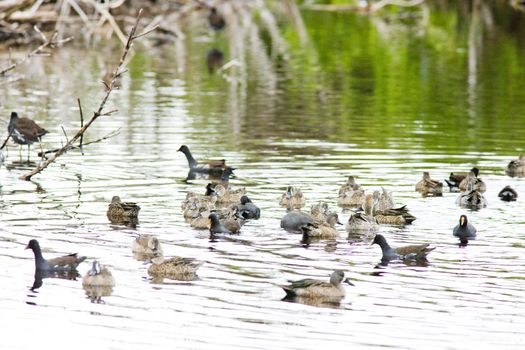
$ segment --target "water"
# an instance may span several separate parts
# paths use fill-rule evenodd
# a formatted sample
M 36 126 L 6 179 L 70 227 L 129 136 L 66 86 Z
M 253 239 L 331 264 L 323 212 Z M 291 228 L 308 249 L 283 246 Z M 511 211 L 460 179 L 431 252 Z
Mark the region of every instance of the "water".
M 472 33 L 471 17 L 460 16 L 462 9 L 432 7 L 429 21 L 407 24 L 348 14 L 302 12 L 308 36 L 304 46 L 284 15 L 278 18 L 286 48 L 271 55 L 272 40 L 263 25 L 211 36 L 199 20 L 183 42 L 154 48 L 140 45 L 107 109 L 118 108 L 119 113 L 96 120 L 86 136 L 86 142 L 120 129 L 118 136 L 86 147 L 84 156 L 73 150 L 28 183 L 17 179 L 35 165 L 19 160 L 17 147 L 11 145 L 1 173 L 0 265 L 2 349 L 23 349 L 38 346 L 117 349 L 154 349 L 175 344 L 179 348 L 266 348 L 303 349 L 317 346 L 420 349 L 425 345 L 443 349 L 493 347 L 509 349 L 523 347 L 525 319 L 518 305 L 525 295 L 522 221 L 524 182 L 504 175 L 505 165 L 523 151 L 525 71 L 524 49 L 518 38 L 520 15 L 507 11 L 502 14 L 517 19 L 518 28 L 506 28 L 497 21 L 489 34 Z M 430 242 L 435 248 L 426 267 L 394 262 L 379 269 L 380 247 L 370 245 L 370 237 L 348 236 L 342 227 L 338 240 L 323 240 L 304 246 L 297 235 L 287 234 L 278 227 L 285 210 L 277 206 L 279 196 L 290 183 L 302 188 L 308 205 L 324 199 L 336 210 L 337 190 L 351 173 L 368 192 L 384 186 L 394 192 L 397 204 L 406 204 L 418 219 L 405 228 L 382 226 L 381 231 L 393 245 Z M 96 108 L 103 92 L 100 80 L 103 68 L 117 60 L 118 44 L 94 52 L 72 47 L 60 49 L 51 57 L 37 58 L 16 73 L 24 77 L 3 87 L 0 97 L 5 126 L 11 109 L 36 120 L 51 132 L 44 137 L 43 148 L 53 148 L 65 141 L 60 125 L 72 136 L 79 123 L 76 98 L 81 97 L 85 115 Z M 202 192 L 207 180 L 183 181 L 188 169 L 183 154 L 176 152 L 181 144 L 188 144 L 197 158 L 224 158 L 237 169 L 233 187 L 244 186 L 262 212 L 262 219 L 245 224 L 240 235 L 210 243 L 206 232 L 193 230 L 183 220 L 180 204 L 188 190 Z M 23 249 L 31 237 L 39 239 L 47 258 L 76 251 L 109 266 L 117 282 L 112 295 L 97 304 L 87 298 L 79 280 L 43 279 L 43 286 L 33 291 L 33 255 Z M 160 285 L 150 282 L 146 265 L 133 259 L 130 243 L 138 233 L 157 234 L 167 256 L 194 257 L 204 261 L 196 281 L 165 280 Z M 477 211 L 462 210 L 454 204 L 458 194 L 446 192 L 442 198 L 422 198 L 413 189 L 425 169 L 436 179 L 445 179 L 451 171 L 465 171 L 476 165 L 487 185 L 488 208 Z M 278 285 L 304 277 L 326 279 L 333 269 L 343 269 L 355 284 L 340 305 L 309 305 L 280 301 L 284 294 Z M 105 214 L 110 199 L 114 194 L 141 204 L 140 223 L 136 229 L 110 224 Z M 207 72 L 204 56 L 212 46 L 224 49 L 227 61 L 235 57 L 243 64 L 226 72 L 231 81 Z M 478 229 L 478 239 L 461 249 L 451 232 L 463 212 Z M 509 183 L 521 194 L 516 203 L 499 202 L 497 192 Z M 260 41 L 252 41 L 251 30 L 261 30 Z M 89 262 L 78 266 L 81 276 L 89 269 Z M 350 213 L 337 208 L 345 222 Z M 477 35 L 479 40 L 469 41 L 469 34 Z

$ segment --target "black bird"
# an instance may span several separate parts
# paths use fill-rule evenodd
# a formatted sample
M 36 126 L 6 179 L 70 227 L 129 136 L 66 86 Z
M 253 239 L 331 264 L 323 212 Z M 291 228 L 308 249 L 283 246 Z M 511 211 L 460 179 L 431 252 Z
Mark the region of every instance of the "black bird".
M 232 231 L 231 231 L 224 226 L 220 221 L 216 215 L 216 214 L 213 213 L 208 216 L 209 220 L 210 227 L 209 229 L 211 238 L 217 234 L 232 234 Z
M 208 22 L 211 27 L 216 31 L 222 30 L 225 27 L 226 23 L 224 17 L 219 13 L 215 7 L 210 7 L 210 12 L 208 16 Z
M 241 216 L 245 219 L 254 219 L 258 220 L 260 217 L 260 209 L 254 204 L 253 203 L 248 196 L 244 195 L 240 198 L 240 205 L 238 205 L 238 211 L 240 215 Z
M 36 271 L 58 272 L 63 271 L 74 271 L 80 263 L 87 258 L 83 256 L 78 256 L 77 253 L 68 255 L 47 260 L 43 258 L 40 246 L 36 239 L 31 239 L 25 249 L 30 249 L 33 251 L 35 259 L 35 267 Z
M 191 174 L 207 174 L 212 177 L 219 178 L 222 176 L 224 170 L 228 168 L 232 170 L 235 169 L 230 167 L 226 166 L 226 162 L 224 159 L 218 160 L 211 160 L 201 163 L 197 162 L 192 155 L 187 145 L 183 145 L 177 150 L 183 153 L 186 157 L 190 170 L 188 177 L 189 179 Z
M 501 200 L 506 201 L 516 201 L 518 194 L 513 188 L 509 186 L 505 186 L 499 193 L 498 195 Z
M 454 236 L 460 239 L 461 244 L 466 245 L 469 240 L 475 240 L 476 236 L 476 229 L 473 225 L 469 223 L 466 215 L 461 215 L 460 217 L 459 224 L 454 227 L 453 232 Z
M 44 129 L 37 124 L 32 120 L 28 118 L 24 117 L 20 118 L 16 112 L 12 112 L 10 118 L 8 126 L 8 132 L 11 136 L 14 142 L 20 145 L 28 145 L 28 154 L 29 156 L 30 145 L 36 142 L 41 142 L 41 137 L 48 133 L 48 131 Z
M 383 256 L 382 255 L 382 260 L 392 260 L 397 259 L 406 260 L 414 259 L 419 260 L 419 259 L 423 260 L 426 259 L 426 255 L 430 252 L 436 248 L 434 247 L 429 247 L 429 244 L 412 245 L 395 248 L 390 247 L 386 240 L 384 236 L 377 234 L 374 239 L 372 244 L 377 244 L 381 247 Z

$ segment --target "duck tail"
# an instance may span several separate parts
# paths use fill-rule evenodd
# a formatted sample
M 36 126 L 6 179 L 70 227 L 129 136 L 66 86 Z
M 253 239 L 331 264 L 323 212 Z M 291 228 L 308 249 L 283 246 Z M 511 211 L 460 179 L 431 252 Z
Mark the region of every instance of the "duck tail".
M 296 292 L 291 288 L 287 286 L 281 286 L 281 287 L 286 293 L 286 298 L 293 298 L 297 296 Z

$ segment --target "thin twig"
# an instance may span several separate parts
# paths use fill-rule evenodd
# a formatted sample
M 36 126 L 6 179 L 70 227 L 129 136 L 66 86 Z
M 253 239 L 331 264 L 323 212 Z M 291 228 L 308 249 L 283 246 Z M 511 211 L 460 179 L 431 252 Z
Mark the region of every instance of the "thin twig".
M 120 128 L 116 130 L 115 130 L 100 138 L 89 142 L 84 143 L 83 146 L 87 146 L 96 143 L 98 143 L 105 140 L 113 137 L 119 134 L 120 132 Z M 47 154 L 54 153 L 58 152 L 61 148 L 57 148 L 57 149 L 50 150 L 43 152 L 39 152 L 38 155 L 40 157 L 44 156 Z M 73 146 L 69 149 L 78 149 L 82 147 L 77 146 Z
M 67 38 L 59 41 L 55 41 L 57 33 L 58 32 L 54 32 L 50 39 L 47 39 L 38 28 L 38 27 L 34 26 L 35 30 L 39 33 L 45 38 L 45 42 L 34 50 L 30 52 L 23 58 L 19 60 L 12 63 L 6 67 L 0 70 L 0 76 L 5 75 L 5 73 L 14 69 L 19 65 L 30 59 L 32 57 L 38 54 L 41 54 L 43 49 L 49 47 L 53 48 L 59 46 L 64 43 L 71 40 L 73 38 Z
M 84 125 L 84 121 L 82 108 L 80 100 L 80 98 L 77 98 L 78 106 L 79 106 L 80 118 L 80 123 L 81 129 Z M 83 133 L 80 137 L 80 145 L 79 145 L 82 155 L 84 155 L 83 152 Z
M 13 130 L 10 131 L 9 134 L 6 139 L 3 143 L 1 147 L 0 146 L 0 150 L 4 149 L 6 147 L 7 143 L 11 136 L 14 131 L 14 127 Z
M 112 91 L 115 86 L 115 82 L 122 67 L 131 48 L 139 22 L 142 13 L 142 9 L 140 9 L 136 18 L 136 21 L 129 34 L 119 62 L 112 75 L 109 85 L 109 89 L 104 96 L 98 108 L 84 126 L 80 128 L 77 132 L 65 146 L 60 149 L 52 156 L 47 160 L 28 173 L 22 176 L 21 179 L 26 180 L 30 180 L 32 176 L 41 172 L 57 159 L 60 156 L 68 151 L 72 146 L 74 142 L 76 142 L 96 119 L 101 116 L 113 113 L 115 111 L 106 112 L 102 112 L 110 96 Z

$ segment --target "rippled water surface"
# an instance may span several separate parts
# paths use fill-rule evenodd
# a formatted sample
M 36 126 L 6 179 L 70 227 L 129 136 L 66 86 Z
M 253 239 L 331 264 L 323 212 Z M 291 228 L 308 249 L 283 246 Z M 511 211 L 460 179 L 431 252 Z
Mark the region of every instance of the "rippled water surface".
M 118 136 L 85 147 L 83 156 L 74 149 L 30 182 L 18 179 L 40 160 L 33 151 L 28 165 L 24 148 L 21 162 L 16 145 L 10 145 L 6 160 L 0 170 L 0 280 L 1 348 L 6 349 L 50 348 L 153 349 L 164 347 L 190 348 L 311 349 L 321 346 L 375 348 L 523 348 L 525 321 L 520 305 L 525 295 L 524 181 L 504 175 L 505 165 L 524 150 L 525 116 L 525 62 L 521 17 L 512 13 L 519 28 L 496 27 L 490 34 L 470 25 L 475 16 L 463 17 L 458 9 L 437 9 L 422 23 L 405 24 L 350 14 L 302 12 L 307 37 L 301 40 L 285 16 L 278 18 L 284 47 L 280 49 L 263 25 L 233 22 L 226 33 L 212 35 L 197 18 L 196 29 L 178 42 L 156 47 L 140 42 L 109 108 L 118 108 L 118 113 L 97 120 L 85 135 L 88 142 L 118 129 Z M 100 81 L 104 69 L 117 61 L 119 47 L 116 43 L 91 52 L 76 47 L 62 48 L 51 57 L 33 59 L 0 92 L 0 113 L 6 127 L 11 110 L 32 118 L 49 130 L 42 145 L 47 150 L 66 142 L 60 126 L 71 136 L 79 125 L 77 97 L 82 100 L 84 112 L 95 110 L 103 93 Z M 383 186 L 394 193 L 398 205 L 406 204 L 418 220 L 406 228 L 382 226 L 381 231 L 393 245 L 430 242 L 436 248 L 425 267 L 394 262 L 377 268 L 382 253 L 369 237 L 349 236 L 341 225 L 338 239 L 301 244 L 300 236 L 283 232 L 279 223 L 285 211 L 277 202 L 287 185 L 300 186 L 307 199 L 307 207 L 323 199 L 346 221 L 351 213 L 336 207 L 339 186 L 352 174 L 370 192 Z M 262 212 L 261 220 L 247 222 L 240 234 L 210 243 L 207 232 L 194 230 L 183 220 L 180 205 L 188 190 L 203 192 L 207 179 L 184 182 L 188 166 L 178 147 L 187 143 L 197 158 L 224 158 L 236 168 L 232 186 L 245 188 Z M 23 249 L 31 238 L 38 238 L 47 258 L 76 252 L 109 266 L 117 282 L 112 295 L 103 298 L 103 303 L 91 303 L 78 280 L 46 278 L 41 287 L 32 291 L 34 269 L 32 252 Z M 147 266 L 133 258 L 130 244 L 139 233 L 156 234 L 162 242 L 166 256 L 194 257 L 204 261 L 196 281 L 167 280 L 153 284 L 147 273 Z M 488 207 L 475 212 L 456 207 L 457 194 L 446 192 L 443 197 L 423 198 L 413 189 L 425 169 L 436 179 L 445 179 L 451 171 L 466 171 L 476 164 L 487 185 Z M 340 305 L 284 302 L 280 283 L 307 277 L 326 279 L 334 269 L 343 269 L 354 283 Z M 140 223 L 135 229 L 108 223 L 106 209 L 113 195 L 140 203 Z M 211 46 L 223 49 L 227 60 L 235 59 L 239 62 L 222 75 L 208 72 L 204 59 Z M 478 239 L 461 249 L 451 232 L 463 212 L 478 229 Z M 506 185 L 511 185 L 521 194 L 516 203 L 501 202 L 496 194 Z M 79 266 L 81 276 L 90 268 L 87 261 Z

